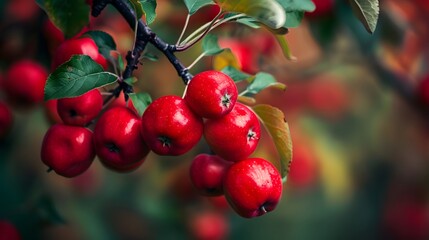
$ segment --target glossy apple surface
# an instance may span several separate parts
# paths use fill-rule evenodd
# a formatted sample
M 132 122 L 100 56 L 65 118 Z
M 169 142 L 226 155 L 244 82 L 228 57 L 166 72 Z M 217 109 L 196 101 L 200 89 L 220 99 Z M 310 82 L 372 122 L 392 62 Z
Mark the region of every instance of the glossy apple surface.
M 149 152 L 149 150 L 142 137 L 141 132 L 141 120 L 133 111 L 125 107 L 114 107 L 104 112 L 97 122 L 94 131 L 94 141 L 97 155 L 102 163 L 109 168 L 121 172 L 126 172 L 134 170 L 140 166 Z
M 142 134 L 145 141 L 151 150 L 160 155 L 172 155 L 174 156 L 183 154 L 187 152 L 195 146 L 201 138 L 203 130 L 203 119 L 194 114 L 183 99 L 177 96 L 170 95 L 159 98 L 152 102 L 145 111 L 142 117 Z
M 219 118 L 230 112 L 233 108 L 236 102 L 238 94 L 237 88 L 234 82 L 230 77 L 223 73 L 218 71 L 204 71 L 194 76 L 188 85 L 185 97 L 184 98 L 189 107 L 198 115 L 204 118 Z
M 98 89 L 94 89 L 80 96 L 71 98 L 63 98 L 58 100 L 57 105 L 57 110 L 58 114 L 61 118 L 65 124 L 79 126 L 84 126 L 89 123 L 96 118 L 102 109 L 103 105 L 103 99 L 101 94 Z
M 82 54 L 90 57 L 96 62 L 102 66 L 106 70 L 108 67 L 108 63 L 106 59 L 99 53 L 98 48 L 96 44 L 93 39 L 86 37 L 81 38 L 77 38 L 69 39 L 61 43 L 56 50 L 53 59 L 52 66 L 51 66 L 54 71 L 57 67 L 66 62 L 74 55 Z
M 277 169 L 269 162 L 261 158 L 250 158 L 234 164 L 230 167 L 225 176 L 224 185 L 225 196 L 232 207 L 239 215 L 246 218 L 250 218 L 260 216 L 275 209 L 281 197 L 282 189 L 282 182 L 281 177 Z
M 43 163 L 56 172 L 56 173 L 65 177 L 74 177 L 81 174 L 89 168 L 95 156 L 95 152 L 93 144 L 93 134 L 89 129 L 82 127 L 63 125 L 65 124 L 55 124 L 49 128 L 45 135 L 42 145 L 41 156 Z
M 216 119 L 208 119 L 204 124 L 204 136 L 211 149 L 219 156 L 227 160 L 237 162 L 246 159 L 249 155 L 253 153 L 257 146 L 260 136 L 260 125 L 255 113 L 246 106 L 240 103 L 236 103 L 232 111 L 223 117 Z

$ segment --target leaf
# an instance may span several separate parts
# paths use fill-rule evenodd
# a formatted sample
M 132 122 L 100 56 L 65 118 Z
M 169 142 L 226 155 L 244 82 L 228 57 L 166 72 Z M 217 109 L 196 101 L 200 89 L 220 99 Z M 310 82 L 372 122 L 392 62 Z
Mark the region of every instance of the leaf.
M 134 107 L 135 107 L 138 112 L 140 116 L 142 116 L 147 107 L 151 104 L 152 100 L 151 96 L 147 93 L 130 93 L 129 95 Z
M 116 44 L 112 36 L 105 32 L 101 31 L 90 31 L 86 33 L 85 34 L 90 36 L 94 41 L 96 44 L 98 48 L 100 53 L 107 59 L 111 58 L 110 52 L 116 50 Z
M 276 29 L 271 28 L 263 23 L 260 22 L 254 18 L 249 16 L 245 16 L 236 19 L 235 22 L 242 24 L 254 29 L 258 29 L 262 27 L 264 27 L 271 32 L 275 34 L 279 34 L 283 35 L 288 33 L 288 29 L 285 27 L 283 27 Z M 239 15 L 236 13 L 227 13 L 229 14 L 225 14 L 224 19 L 227 18 L 233 17 L 235 15 Z
M 143 58 L 147 59 L 151 61 L 155 62 L 159 60 L 159 57 L 157 55 L 150 53 L 144 53 L 142 57 Z
M 254 18 L 268 26 L 270 28 L 277 29 L 284 26 L 286 21 L 286 14 L 283 8 L 277 1 L 273 0 L 218 0 L 219 4 L 223 11 L 243 13 Z
M 292 61 L 296 61 L 297 59 L 297 58 L 293 56 L 290 50 L 289 45 L 285 37 L 286 36 L 279 35 L 275 35 L 275 37 L 281 48 L 284 56 L 287 57 L 285 58 Z
M 261 27 L 255 19 L 251 17 L 243 17 L 245 18 L 240 18 L 236 20 L 236 22 L 247 26 L 251 28 L 258 29 Z
M 315 6 L 313 2 L 310 0 L 277 0 L 279 3 L 284 9 L 286 13 L 287 17 L 286 21 L 283 27 L 290 28 L 299 26 L 304 16 L 304 12 L 310 12 L 315 10 Z
M 247 79 L 252 76 L 246 73 L 242 72 L 236 68 L 232 66 L 228 66 L 224 68 L 220 71 L 232 78 L 235 82 Z
M 155 20 L 156 16 L 156 10 L 157 4 L 156 0 L 140 0 L 141 6 L 142 4 L 143 9 L 147 24 L 151 24 Z
M 143 7 L 141 3 L 141 1 L 137 0 L 128 0 L 128 1 L 133 8 L 134 12 L 135 10 L 136 15 L 136 19 L 140 19 L 144 14 L 145 13 L 143 9 Z
M 213 0 L 184 0 L 184 2 L 187 8 L 190 15 L 192 15 L 196 12 L 201 8 L 208 5 L 212 5 L 215 4 Z
M 74 36 L 81 31 L 84 26 L 88 25 L 90 19 L 89 18 L 90 8 L 85 2 L 85 0 L 36 0 L 37 4 L 46 12 L 50 19 L 64 34 L 66 38 L 70 38 Z
M 103 68 L 99 64 L 94 61 L 87 55 L 73 55 L 71 59 L 57 68 L 48 78 L 45 87 L 45 93 L 44 97 L 45 101 L 48 100 L 69 97 L 79 96 L 93 89 L 107 85 L 114 82 L 119 78 L 116 75 L 108 72 L 103 72 Z
M 237 101 L 238 101 L 246 105 L 254 105 L 256 103 L 256 99 L 252 97 L 240 96 L 238 96 Z
M 302 20 L 304 17 L 304 12 L 288 12 L 287 15 L 288 16 L 287 21 L 285 24 L 285 27 L 292 28 L 298 27 L 302 21 Z
M 284 183 L 287 179 L 287 176 L 289 172 L 292 159 L 292 141 L 289 126 L 282 111 L 277 108 L 265 104 L 261 104 L 253 107 L 253 109 L 259 117 L 273 140 L 280 157 L 280 173 L 282 177 Z
M 247 96 L 248 95 L 254 95 L 258 93 L 264 89 L 276 83 L 278 83 L 277 82 L 273 75 L 267 73 L 261 72 L 252 77 L 253 78 L 247 78 L 250 83 L 245 91 Z
M 279 82 L 275 82 L 277 83 L 270 84 L 269 87 L 278 89 L 279 90 L 285 91 L 287 88 L 288 87 L 284 84 Z
M 120 55 L 118 55 L 118 65 L 121 72 L 123 72 L 125 69 L 125 65 L 123 59 L 124 58 Z
M 362 23 L 368 32 L 372 34 L 375 31 L 378 19 L 379 13 L 379 1 L 377 0 L 349 0 L 350 3 L 352 7 L 354 13 Z
M 222 52 L 214 57 L 213 60 L 213 69 L 216 70 L 220 71 L 226 67 L 229 66 L 231 66 L 237 69 L 240 69 L 241 67 L 236 57 L 228 47 L 227 49 L 226 49 Z
M 125 78 L 124 82 L 131 86 L 139 80 L 135 77 L 131 77 L 126 79 Z
M 216 35 L 210 34 L 208 34 L 203 40 L 202 45 L 204 53 L 205 56 L 209 56 L 216 55 L 225 50 L 221 48 L 218 43 L 218 39 Z

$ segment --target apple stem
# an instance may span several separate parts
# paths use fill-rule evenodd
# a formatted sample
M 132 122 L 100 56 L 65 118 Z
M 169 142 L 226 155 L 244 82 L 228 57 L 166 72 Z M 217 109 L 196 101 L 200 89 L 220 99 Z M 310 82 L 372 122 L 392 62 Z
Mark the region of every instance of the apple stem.
M 136 15 L 133 9 L 128 5 L 126 0 L 94 0 L 92 7 L 92 16 L 96 17 L 101 14 L 104 8 L 109 4 L 116 8 L 120 14 L 124 17 L 132 29 L 136 29 L 136 37 L 134 49 L 128 52 L 127 58 L 127 65 L 122 75 L 122 80 L 131 77 L 133 71 L 137 69 L 140 57 L 148 42 L 149 43 L 156 47 L 160 51 L 164 54 L 176 70 L 178 74 L 182 79 L 186 86 L 193 76 L 189 72 L 187 68 L 183 65 L 175 55 L 174 52 L 178 51 L 176 45 L 166 43 L 153 32 L 150 27 L 148 27 L 144 21 L 140 19 L 136 22 Z M 119 89 L 124 91 L 125 95 L 132 92 L 132 87 L 121 80 L 119 80 Z
M 268 213 L 267 212 L 267 210 L 266 210 L 264 205 L 263 204 L 260 208 L 260 209 L 263 213 L 264 214 Z
M 50 167 L 49 167 L 46 172 L 49 173 L 54 170 Z

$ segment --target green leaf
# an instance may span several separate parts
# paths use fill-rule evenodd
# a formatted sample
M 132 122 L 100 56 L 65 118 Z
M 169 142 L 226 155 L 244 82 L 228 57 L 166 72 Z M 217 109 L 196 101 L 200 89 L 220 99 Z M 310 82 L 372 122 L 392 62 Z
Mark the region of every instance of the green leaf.
M 302 20 L 304 17 L 304 12 L 288 12 L 287 15 L 288 16 L 287 20 L 285 24 L 285 27 L 290 28 L 294 28 L 299 26 L 302 21 Z
M 232 66 L 228 66 L 224 68 L 220 71 L 232 78 L 235 82 L 247 79 L 252 76 L 248 74 L 243 72 Z
M 237 21 L 236 22 L 247 26 L 251 28 L 258 29 L 261 27 L 259 23 L 258 25 L 258 20 L 257 22 L 254 18 L 250 17 L 244 17 L 246 18 L 241 18 L 237 19 Z
M 120 55 L 118 55 L 118 65 L 121 72 L 123 72 L 125 69 L 125 65 L 123 59 L 124 58 Z
M 142 58 L 147 59 L 151 61 L 155 62 L 159 60 L 159 57 L 157 55 L 150 53 L 144 53 L 142 57 Z
M 140 0 L 141 5 L 142 5 L 146 20 L 147 24 L 150 24 L 155 20 L 156 16 L 156 10 L 157 4 L 156 0 Z
M 140 19 L 144 14 L 143 6 L 142 5 L 140 1 L 138 0 L 128 0 L 128 1 L 133 8 L 134 12 L 135 10 L 136 15 L 136 19 Z
M 90 31 L 86 33 L 85 34 L 90 36 L 94 41 L 98 47 L 100 53 L 107 59 L 111 58 L 110 53 L 111 51 L 115 51 L 116 49 L 116 43 L 115 43 L 113 38 L 108 33 L 101 31 Z
M 184 2 L 187 8 L 190 15 L 192 15 L 196 12 L 201 8 L 208 5 L 212 5 L 215 4 L 213 0 L 184 0 Z
M 139 80 L 135 77 L 131 77 L 126 79 L 125 78 L 124 82 L 131 86 Z
M 147 107 L 151 104 L 152 100 L 151 96 L 147 93 L 130 93 L 129 96 L 134 106 L 138 112 L 140 116 L 142 116 Z
M 220 6 L 224 11 L 242 13 L 254 18 L 264 24 L 273 29 L 277 29 L 283 27 L 286 21 L 286 14 L 282 6 L 275 0 L 218 0 Z
M 283 27 L 290 28 L 299 26 L 304 16 L 304 12 L 310 12 L 315 10 L 315 6 L 313 2 L 310 0 L 277 0 L 284 9 L 286 12 L 287 19 Z
M 66 38 L 70 38 L 74 36 L 81 31 L 84 26 L 88 25 L 89 22 L 90 8 L 85 2 L 85 0 L 35 0 L 38 4 L 47 14 L 52 22 L 64 33 Z
M 266 88 L 269 87 L 277 82 L 273 75 L 267 73 L 261 72 L 257 74 L 253 77 L 247 79 L 250 83 L 245 91 L 247 96 L 248 95 L 254 95 Z
M 212 56 L 221 53 L 224 49 L 221 48 L 218 43 L 218 39 L 216 35 L 210 34 L 208 34 L 203 40 L 202 44 L 205 57 L 206 56 Z
M 289 60 L 295 61 L 297 60 L 296 57 L 293 56 L 290 50 L 289 45 L 285 37 L 286 36 L 279 35 L 275 35 L 275 37 L 281 48 L 284 56 Z
M 373 33 L 375 31 L 378 19 L 379 13 L 379 1 L 377 0 L 349 0 L 350 3 L 353 9 L 354 14 L 355 14 L 362 23 L 366 29 L 369 33 Z
M 73 55 L 71 59 L 57 68 L 48 78 L 45 87 L 45 92 L 44 99 L 48 100 L 69 97 L 79 96 L 93 89 L 107 85 L 115 82 L 119 78 L 116 75 L 108 72 L 103 72 L 103 68 L 99 64 L 94 61 L 87 55 Z
M 279 170 L 284 182 L 287 180 L 287 176 L 290 170 L 290 166 L 292 159 L 292 141 L 289 126 L 282 111 L 277 108 L 264 104 L 253 106 L 253 109 L 259 117 L 273 140 L 280 157 L 279 162 L 280 163 Z

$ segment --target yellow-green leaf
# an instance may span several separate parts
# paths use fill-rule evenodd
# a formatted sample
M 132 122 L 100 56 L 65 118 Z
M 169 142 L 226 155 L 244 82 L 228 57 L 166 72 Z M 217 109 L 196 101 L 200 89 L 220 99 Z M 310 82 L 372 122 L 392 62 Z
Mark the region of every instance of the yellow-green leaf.
M 290 50 L 289 45 L 285 37 L 286 36 L 280 35 L 275 35 L 276 39 L 280 46 L 282 50 L 284 55 L 287 59 L 292 61 L 296 61 L 298 59 L 294 56 L 293 56 Z
M 283 113 L 280 109 L 265 104 L 261 104 L 253 107 L 254 112 L 257 114 L 273 140 L 280 157 L 280 172 L 284 183 L 287 179 L 287 176 L 289 172 L 292 159 L 292 143 L 291 136 L 288 124 Z
M 254 105 L 256 103 L 256 99 L 252 97 L 242 96 L 238 96 L 237 102 L 238 101 L 244 104 L 249 105 Z
M 268 26 L 270 28 L 277 29 L 283 27 L 286 21 L 286 14 L 284 9 L 277 1 L 273 0 L 218 0 L 218 2 L 223 11 L 243 13 L 254 18 Z

